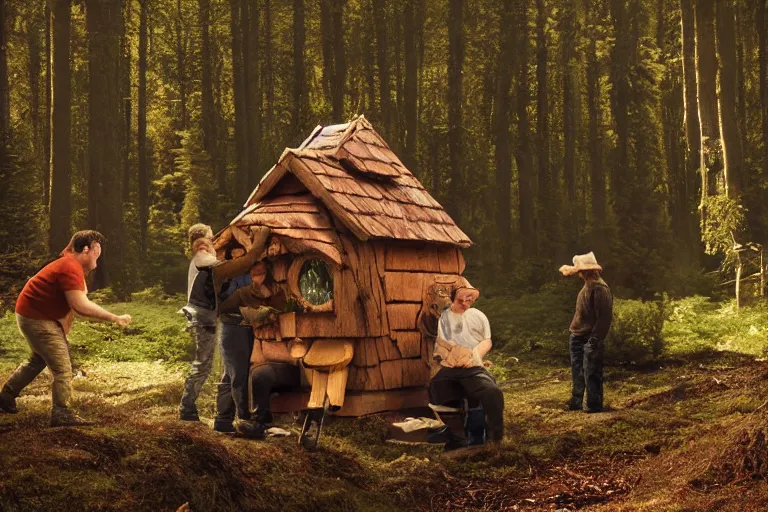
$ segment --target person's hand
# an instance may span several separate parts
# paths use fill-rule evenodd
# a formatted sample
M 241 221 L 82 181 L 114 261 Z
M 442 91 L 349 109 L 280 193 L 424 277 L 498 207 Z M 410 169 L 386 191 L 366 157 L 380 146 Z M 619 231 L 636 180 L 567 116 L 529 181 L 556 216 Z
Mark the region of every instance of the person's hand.
M 489 368 L 493 366 L 493 364 L 492 362 L 487 360 L 483 360 L 482 363 L 482 364 L 485 368 Z
M 123 314 L 125 315 L 119 315 L 114 321 L 114 322 L 118 327 L 123 328 L 127 327 L 132 321 L 132 317 L 128 314 Z

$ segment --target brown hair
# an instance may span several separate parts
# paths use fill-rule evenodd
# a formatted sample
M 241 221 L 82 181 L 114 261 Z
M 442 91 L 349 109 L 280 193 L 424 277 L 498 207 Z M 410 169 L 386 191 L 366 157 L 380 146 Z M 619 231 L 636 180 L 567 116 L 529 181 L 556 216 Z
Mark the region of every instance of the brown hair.
M 103 245 L 106 241 L 106 239 L 100 232 L 93 230 L 83 230 L 75 233 L 68 244 L 62 252 L 62 255 L 66 253 L 82 253 L 85 247 L 90 247 L 93 242 L 97 242 Z
M 599 272 L 599 271 L 593 269 L 591 270 L 582 270 L 578 272 L 583 275 L 584 280 L 589 282 L 593 281 L 597 281 L 601 280 L 601 276 Z

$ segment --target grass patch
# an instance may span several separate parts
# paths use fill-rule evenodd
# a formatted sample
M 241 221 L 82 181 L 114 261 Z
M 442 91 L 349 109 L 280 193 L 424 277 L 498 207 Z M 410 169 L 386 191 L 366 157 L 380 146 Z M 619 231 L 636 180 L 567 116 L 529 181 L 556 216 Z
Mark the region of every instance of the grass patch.
M 592 415 L 564 410 L 571 386 L 566 335 L 578 289 L 562 285 L 528 297 L 483 299 L 477 306 L 489 315 L 497 344 L 490 358 L 497 364 L 491 369 L 505 394 L 507 437 L 501 447 L 446 459 L 438 447 L 396 445 L 385 442 L 388 424 L 399 417 L 394 413 L 354 419 L 333 418 L 326 425 L 318 452 L 308 453 L 298 448 L 295 437 L 258 442 L 217 435 L 209 428 L 214 412 L 215 375 L 209 379 L 197 404 L 206 424 L 186 424 L 175 420 L 192 344 L 182 315 L 175 313 L 184 301 L 151 292 L 107 307 L 112 311 L 135 316 L 130 331 L 78 321 L 70 337 L 75 357 L 87 373 L 74 381 L 75 404 L 83 415 L 100 421 L 96 427 L 49 430 L 50 378 L 46 372 L 27 388 L 19 401 L 19 415 L 0 415 L 0 509 L 22 511 L 61 508 L 61 502 L 77 510 L 173 510 L 188 500 L 193 510 L 412 510 L 522 508 L 544 511 L 560 507 L 567 491 L 573 503 L 589 504 L 596 510 L 703 510 L 726 495 L 728 479 L 746 475 L 734 458 L 715 463 L 728 449 L 752 457 L 764 452 L 750 448 L 767 419 L 760 408 L 768 399 L 768 368 L 758 361 L 768 307 L 758 303 L 734 313 L 727 303 L 716 303 L 697 296 L 668 303 L 663 359 L 650 364 L 606 367 L 606 413 Z M 13 314 L 0 318 L 0 368 L 7 376 L 29 350 L 17 332 Z M 745 500 L 759 500 L 764 490 L 761 478 L 747 480 L 734 503 L 746 511 Z M 616 494 L 598 496 L 592 486 L 621 490 Z M 748 427 L 749 443 L 737 446 L 741 430 Z M 694 478 L 704 483 L 693 492 L 687 492 Z

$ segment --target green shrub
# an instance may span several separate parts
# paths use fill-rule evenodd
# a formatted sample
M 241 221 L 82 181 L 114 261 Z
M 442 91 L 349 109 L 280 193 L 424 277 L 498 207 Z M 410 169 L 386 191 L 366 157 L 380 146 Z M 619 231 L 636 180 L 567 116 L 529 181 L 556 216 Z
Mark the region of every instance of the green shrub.
M 665 309 L 663 301 L 645 302 L 637 300 L 615 300 L 612 326 L 606 341 L 605 361 L 609 363 L 642 363 L 650 361 L 659 357 L 664 349 L 665 343 L 662 333 L 665 320 Z

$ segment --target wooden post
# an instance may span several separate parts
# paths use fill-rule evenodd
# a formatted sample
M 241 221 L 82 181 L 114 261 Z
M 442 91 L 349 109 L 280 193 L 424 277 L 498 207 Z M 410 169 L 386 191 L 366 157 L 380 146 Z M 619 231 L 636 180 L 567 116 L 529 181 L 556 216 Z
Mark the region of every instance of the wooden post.
M 735 294 L 736 296 L 736 306 L 738 310 L 740 307 L 740 281 L 742 270 L 742 263 L 741 259 L 740 254 L 737 253 L 738 262 L 736 270 Z
M 763 258 L 764 250 L 761 246 L 760 251 L 760 286 L 759 295 L 763 298 L 765 295 L 765 281 L 766 271 Z

